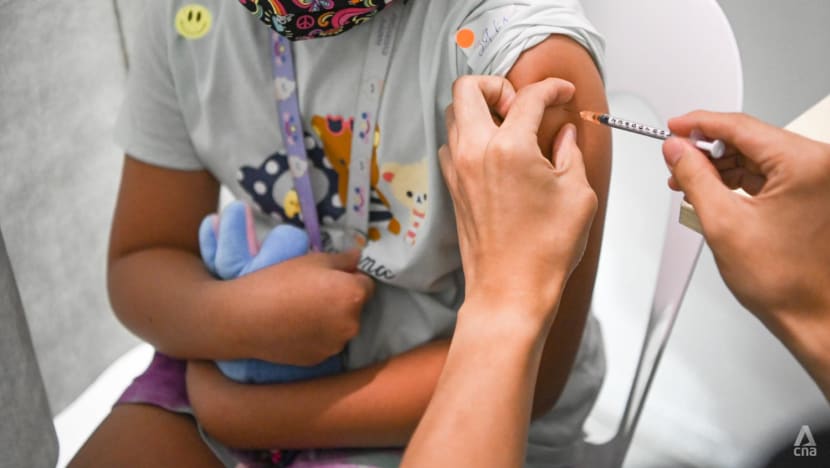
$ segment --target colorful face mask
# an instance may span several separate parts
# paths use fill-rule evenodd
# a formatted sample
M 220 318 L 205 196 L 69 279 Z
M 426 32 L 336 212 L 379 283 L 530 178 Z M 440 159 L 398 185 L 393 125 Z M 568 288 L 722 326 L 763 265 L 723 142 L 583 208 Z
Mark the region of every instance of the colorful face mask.
M 355 26 L 367 21 L 394 0 L 239 0 L 249 11 L 282 36 L 290 40 L 300 40 L 332 36 L 342 33 Z

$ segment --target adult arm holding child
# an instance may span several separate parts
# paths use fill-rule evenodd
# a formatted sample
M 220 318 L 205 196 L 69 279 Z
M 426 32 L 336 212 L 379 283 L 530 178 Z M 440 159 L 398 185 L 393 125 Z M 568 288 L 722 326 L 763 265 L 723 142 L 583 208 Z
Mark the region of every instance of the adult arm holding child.
M 518 466 L 522 464 L 536 380 L 548 332 L 554 322 L 565 284 L 584 254 L 598 199 L 588 183 L 574 125 L 566 125 L 558 134 L 552 161 L 543 155 L 536 142 L 545 108 L 570 101 L 574 92 L 573 84 L 552 78 L 526 87 L 516 93 L 508 81 L 494 77 L 467 77 L 456 86 L 453 105 L 448 109 L 449 147 L 442 148 L 441 161 L 447 183 L 454 200 L 462 259 L 467 280 L 466 294 L 448 356 L 434 396 L 407 449 L 403 466 Z M 522 230 L 524 247 L 517 250 L 502 248 L 514 239 L 518 225 Z M 490 108 L 505 120 L 498 126 L 490 117 Z M 499 447 L 499 450 L 482 450 L 486 447 Z

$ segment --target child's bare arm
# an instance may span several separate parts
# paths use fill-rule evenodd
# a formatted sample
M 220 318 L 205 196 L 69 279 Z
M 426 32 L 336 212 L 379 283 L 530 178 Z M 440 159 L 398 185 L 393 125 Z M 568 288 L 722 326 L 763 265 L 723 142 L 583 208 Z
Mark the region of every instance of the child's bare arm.
M 278 447 L 283 448 L 388 447 L 405 445 L 427 406 L 444 363 L 449 345 L 445 340 L 429 344 L 370 367 L 316 380 L 286 384 L 264 385 L 249 385 L 236 383 L 224 377 L 212 362 L 192 361 L 188 364 L 187 383 L 191 403 L 198 419 L 208 433 L 221 442 L 233 447 L 246 448 Z
M 572 102 L 566 106 L 569 110 L 551 109 L 546 112 L 539 134 L 539 146 L 546 155 L 551 154 L 555 137 L 564 123 L 571 122 L 577 126 L 579 146 L 583 153 L 588 181 L 597 195 L 598 207 L 582 262 L 571 275 L 561 300 L 558 313 L 547 340 L 538 377 L 534 403 L 534 414 L 538 415 L 550 409 L 558 399 L 569 375 L 581 338 L 590 306 L 600 250 L 611 165 L 611 132 L 604 127 L 585 125 L 573 111 L 584 110 L 607 111 L 607 102 L 601 77 L 589 53 L 576 42 L 567 37 L 554 35 L 522 54 L 507 77 L 517 90 L 529 84 L 551 77 L 566 79 L 576 86 L 576 93 Z
M 372 290 L 372 281 L 355 271 L 357 254 L 320 254 L 308 255 L 232 281 L 218 281 L 211 277 L 200 260 L 197 234 L 199 225 L 205 215 L 216 210 L 219 184 L 207 171 L 180 171 L 160 168 L 126 157 L 111 236 L 108 264 L 108 287 L 111 303 L 120 320 L 135 333 L 163 352 L 177 357 L 203 359 L 224 359 L 254 357 L 301 365 L 316 363 L 337 352 L 357 333 L 360 309 Z

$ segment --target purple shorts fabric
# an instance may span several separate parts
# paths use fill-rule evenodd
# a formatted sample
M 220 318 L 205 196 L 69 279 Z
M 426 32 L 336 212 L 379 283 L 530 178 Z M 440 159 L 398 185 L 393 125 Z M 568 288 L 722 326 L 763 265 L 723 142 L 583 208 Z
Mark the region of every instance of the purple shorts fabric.
M 159 407 L 175 413 L 193 415 L 187 394 L 185 378 L 186 361 L 173 358 L 156 351 L 148 368 L 131 383 L 115 404 L 147 404 Z M 332 450 L 320 451 L 311 450 L 299 452 L 272 450 L 235 450 L 224 447 L 217 447 L 218 443 L 203 434 L 206 443 L 227 466 L 253 468 L 268 467 L 315 468 L 375 468 L 375 463 L 368 463 L 356 456 L 357 452 Z M 399 457 L 398 451 L 390 451 L 392 455 Z
M 172 412 L 192 414 L 192 410 L 187 395 L 185 380 L 186 361 L 172 358 L 156 351 L 147 369 L 132 382 L 117 401 L 115 405 L 128 403 L 149 404 L 160 407 Z
M 156 351 L 148 368 L 131 383 L 115 404 L 147 404 L 159 407 L 175 413 L 192 415 L 193 411 L 188 399 L 185 379 L 186 361 L 173 358 Z M 228 454 L 236 459 L 237 466 L 254 468 L 265 467 L 281 467 L 291 463 L 291 458 L 287 458 L 285 453 L 278 450 L 246 451 L 228 449 Z M 208 447 L 212 445 L 206 440 Z

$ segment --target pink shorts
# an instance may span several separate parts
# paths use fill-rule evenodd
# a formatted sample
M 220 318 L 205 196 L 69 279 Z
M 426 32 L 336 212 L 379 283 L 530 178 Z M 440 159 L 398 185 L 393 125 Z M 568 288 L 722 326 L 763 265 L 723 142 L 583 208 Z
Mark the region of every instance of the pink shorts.
M 385 451 L 339 450 L 308 450 L 299 452 L 283 450 L 235 450 L 224 446 L 210 437 L 199 427 L 202 438 L 215 454 L 226 466 L 240 468 L 280 467 L 303 468 L 374 468 L 378 465 L 393 466 L 399 461 L 400 451 L 396 449 Z M 173 358 L 156 351 L 148 368 L 131 383 L 115 404 L 149 404 L 175 413 L 193 416 L 193 411 L 187 395 L 185 377 L 186 361 Z M 390 461 L 375 464 L 374 460 Z
M 173 358 L 156 351 L 148 368 L 131 383 L 115 404 L 149 404 L 176 413 L 193 416 L 193 411 L 188 399 L 185 379 L 186 361 Z M 288 467 L 297 453 L 278 450 L 234 450 L 223 447 L 214 440 L 209 438 L 200 427 L 200 432 L 206 443 L 223 462 L 233 464 L 230 466 L 255 468 L 264 467 Z

